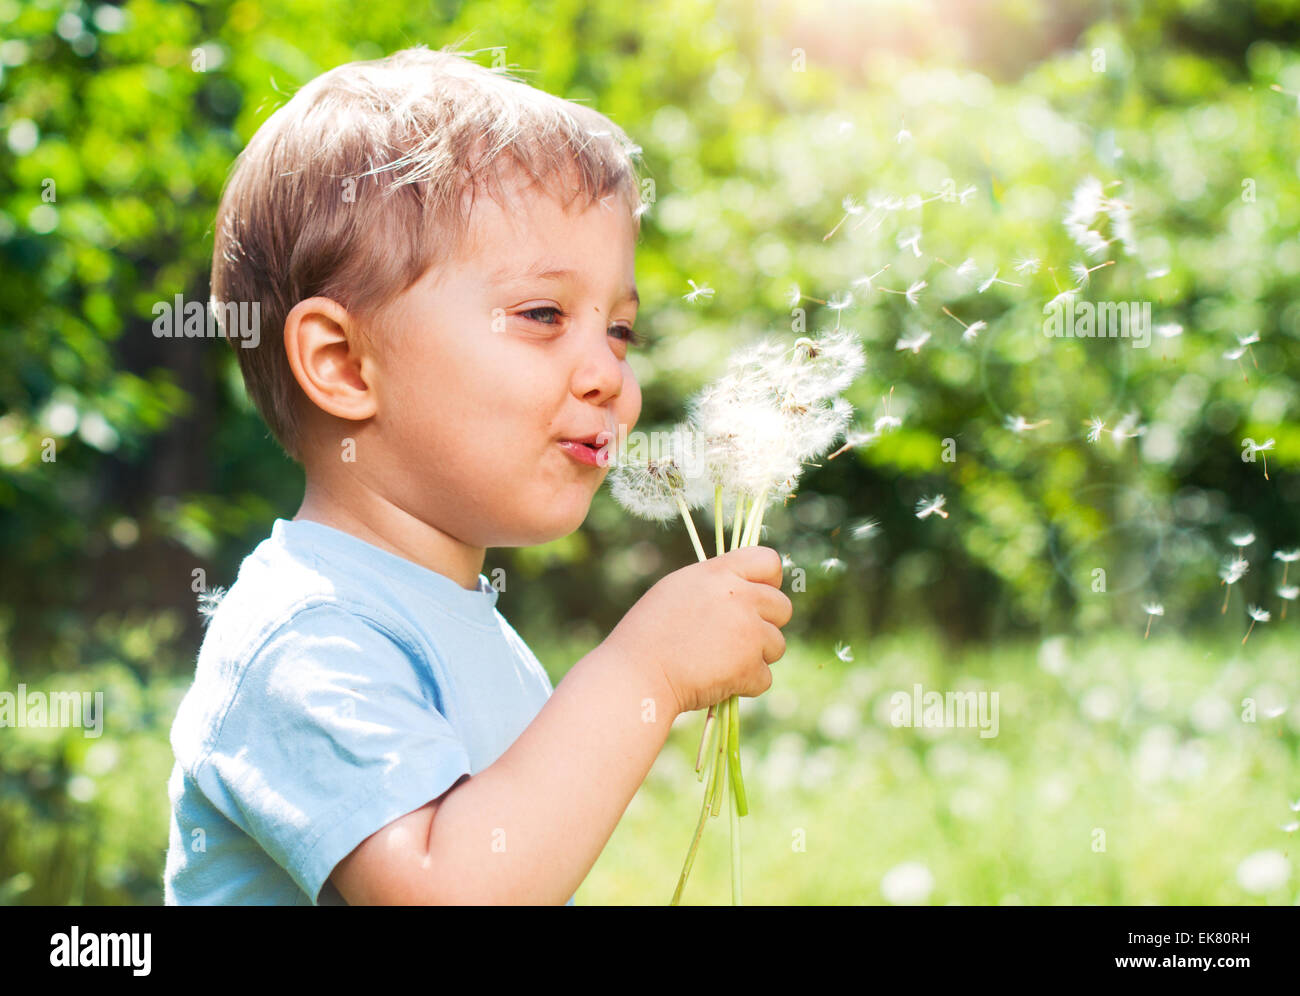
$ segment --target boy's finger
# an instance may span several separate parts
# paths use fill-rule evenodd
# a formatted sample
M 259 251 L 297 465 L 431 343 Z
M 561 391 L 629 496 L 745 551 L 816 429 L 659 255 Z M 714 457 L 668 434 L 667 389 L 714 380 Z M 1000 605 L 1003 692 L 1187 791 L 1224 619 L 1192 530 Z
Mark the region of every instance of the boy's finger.
M 722 558 L 734 572 L 744 579 L 759 583 L 770 584 L 779 588 L 782 580 L 782 560 L 780 554 L 771 547 L 756 546 L 741 548 L 728 553 Z

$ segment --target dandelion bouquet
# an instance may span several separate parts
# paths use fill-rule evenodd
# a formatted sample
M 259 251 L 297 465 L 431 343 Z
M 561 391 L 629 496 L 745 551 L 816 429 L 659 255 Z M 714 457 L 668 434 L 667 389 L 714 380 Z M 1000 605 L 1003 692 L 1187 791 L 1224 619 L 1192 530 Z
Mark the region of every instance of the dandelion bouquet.
M 609 477 L 614 498 L 634 515 L 662 522 L 681 517 L 700 561 L 708 559 L 691 515 L 691 509 L 712 509 L 716 554 L 723 555 L 727 510 L 732 510 L 730 549 L 759 544 L 764 513 L 771 502 L 792 498 L 805 464 L 824 456 L 847 429 L 854 409 L 841 395 L 866 365 L 860 344 L 854 334 L 836 329 L 814 338 L 801 337 L 790 346 L 778 340 L 766 340 L 738 351 L 729 359 L 726 374 L 691 398 L 688 418 L 663 435 L 668 442 L 644 458 L 616 462 Z M 708 817 L 718 817 L 724 793 L 730 801 L 732 904 L 742 903 L 739 819 L 749 812 L 739 755 L 739 696 L 733 696 L 708 709 L 696 761 L 697 780 L 706 784 L 701 812 L 671 904 L 679 904 Z

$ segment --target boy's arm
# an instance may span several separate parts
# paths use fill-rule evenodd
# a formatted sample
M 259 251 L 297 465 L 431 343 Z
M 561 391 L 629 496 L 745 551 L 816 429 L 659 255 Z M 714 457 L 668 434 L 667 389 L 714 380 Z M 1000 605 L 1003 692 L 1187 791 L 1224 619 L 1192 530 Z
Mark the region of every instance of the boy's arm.
M 475 776 L 463 778 L 442 796 L 373 833 L 335 866 L 330 879 L 348 904 L 564 904 L 586 877 L 663 746 L 678 711 L 677 700 L 660 667 L 643 654 L 624 654 L 606 641 L 575 664 L 528 727 L 498 760 Z

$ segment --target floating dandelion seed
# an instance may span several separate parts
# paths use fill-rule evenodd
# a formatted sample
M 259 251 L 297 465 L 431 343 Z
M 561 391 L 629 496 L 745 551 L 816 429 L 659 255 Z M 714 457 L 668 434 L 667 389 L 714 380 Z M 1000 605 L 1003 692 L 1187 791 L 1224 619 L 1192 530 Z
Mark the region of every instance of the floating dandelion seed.
M 977 268 L 977 264 L 973 258 L 966 258 L 961 264 L 954 266 L 940 257 L 934 257 L 938 262 L 952 270 L 960 277 L 968 279 L 973 279 Z
M 790 308 L 796 307 L 802 299 L 803 295 L 801 293 L 799 285 L 797 284 L 792 286 L 788 299 Z
M 1289 563 L 1300 560 L 1300 548 L 1296 548 L 1291 550 L 1278 550 L 1273 553 L 1273 557 L 1284 564 L 1284 572 L 1282 582 L 1285 586 L 1287 582 L 1287 572 L 1289 568 Z
M 826 306 L 836 313 L 836 320 L 835 331 L 840 330 L 840 318 L 842 311 L 852 305 L 854 299 L 852 294 L 847 292 L 842 295 L 834 295 L 827 301 Z
M 1243 365 L 1239 362 L 1245 354 L 1247 348 L 1239 346 L 1239 347 L 1225 351 L 1223 357 L 1226 359 L 1238 362 L 1240 368 L 1243 374 L 1243 381 L 1248 382 L 1248 376 Z
M 1249 531 L 1244 533 L 1230 535 L 1229 540 L 1232 545 L 1243 549 L 1249 546 L 1255 541 L 1255 537 L 1254 533 Z
M 1157 279 L 1166 276 L 1171 272 L 1169 266 L 1165 266 L 1147 271 L 1145 275 L 1147 279 Z
M 1256 331 L 1246 336 L 1237 336 L 1238 345 L 1245 348 L 1249 351 L 1252 358 L 1252 362 L 1256 369 L 1258 369 L 1258 363 L 1253 351 L 1250 347 L 1255 344 L 1260 342 L 1260 336 L 1257 329 Z
M 1089 284 L 1091 273 L 1099 269 L 1115 264 L 1115 260 L 1108 260 L 1090 268 L 1082 263 L 1073 263 L 1070 267 L 1071 273 L 1074 277 L 1076 281 L 1076 288 L 1083 288 Z
M 1224 605 L 1221 610 L 1221 614 L 1226 614 L 1228 600 L 1231 590 L 1231 586 L 1243 577 L 1249 570 L 1249 564 L 1247 560 L 1239 555 L 1225 562 L 1219 573 L 1221 584 L 1226 585 Z
M 964 331 L 962 337 L 964 341 L 970 341 L 976 338 L 980 332 L 987 327 L 987 322 L 980 320 L 968 325 L 954 314 L 946 307 L 941 308 L 948 315 L 963 326 Z
M 839 572 L 843 570 L 845 566 L 844 562 L 838 558 L 834 557 L 830 557 L 823 560 L 820 565 L 825 573 Z
M 1278 596 L 1284 600 L 1281 616 L 1282 621 L 1286 618 L 1287 608 L 1289 602 L 1296 599 L 1300 594 L 1300 586 L 1289 586 L 1283 585 L 1277 589 Z
M 917 502 L 916 509 L 916 517 L 923 520 L 932 514 L 937 514 L 944 519 L 948 518 L 948 513 L 943 510 L 945 499 L 944 495 L 940 494 L 932 498 L 924 497 Z
M 896 142 L 901 145 L 906 141 L 910 141 L 912 138 L 912 134 L 906 127 L 904 121 L 901 125 L 899 130 L 896 135 Z
M 871 432 L 858 431 L 848 433 L 844 444 L 828 456 L 828 460 L 833 459 L 849 449 L 874 440 L 883 432 L 901 426 L 901 419 L 891 414 L 890 405 L 894 388 L 891 387 L 889 394 L 882 398 L 885 414 L 877 418 Z
M 1039 428 L 1051 423 L 1049 419 L 1033 423 L 1031 423 L 1022 416 L 1018 415 L 1007 415 L 1004 423 L 1005 427 L 1016 433 L 1021 433 Z
M 910 285 L 905 296 L 911 306 L 917 306 L 920 292 L 927 286 L 927 281 L 921 280 Z
M 688 283 L 693 289 L 682 297 L 689 302 L 693 302 L 702 297 L 711 297 L 715 291 L 706 284 L 702 284 L 697 286 L 694 280 L 688 279 Z
M 197 611 L 201 618 L 204 629 L 210 623 L 226 593 L 226 589 L 222 587 L 217 587 L 212 590 L 199 593 L 197 600 Z
M 919 248 L 919 242 L 923 232 L 918 228 L 914 228 L 905 233 L 899 235 L 897 242 L 897 246 L 900 250 L 908 248 L 912 250 L 915 257 L 920 258 L 922 254 Z
M 889 269 L 891 264 L 887 264 L 874 273 L 855 279 L 851 284 L 852 287 L 868 291 L 873 289 L 872 282 L 875 278 Z
M 1148 638 L 1153 619 L 1158 616 L 1163 616 L 1164 612 L 1163 604 L 1152 602 L 1143 605 L 1143 610 L 1148 616 L 1148 621 L 1145 634 L 1144 639 Z
M 1264 453 L 1274 447 L 1275 443 L 1275 438 L 1270 438 L 1263 443 L 1259 444 L 1254 443 L 1253 440 L 1243 440 L 1243 443 L 1250 452 L 1252 456 L 1257 453 Z M 1265 479 L 1269 480 L 1267 468 L 1267 460 L 1266 455 L 1263 458 Z
M 1074 242 L 1090 256 L 1100 255 L 1114 241 L 1119 240 L 1131 255 L 1136 251 L 1131 221 L 1131 207 L 1125 202 L 1106 196 L 1101 182 L 1089 175 L 1076 188 L 1062 223 Z M 1108 240 L 1092 227 L 1102 214 L 1109 219 L 1112 238 Z
M 995 268 L 991 276 L 978 285 L 978 293 L 983 293 L 996 283 L 1004 284 L 1010 286 L 1021 287 L 1024 285 L 1017 283 L 1003 280 L 998 278 L 999 268 Z
M 1040 266 L 1040 259 L 1035 257 L 1024 257 L 1015 260 L 1014 271 L 1017 273 L 1026 273 L 1030 275 L 1038 273 Z
M 1106 424 L 1104 420 L 1094 416 L 1089 422 L 1084 423 L 1090 427 L 1087 436 L 1087 441 L 1091 443 L 1096 443 L 1105 429 Z
M 1279 828 L 1285 832 L 1292 833 L 1300 829 L 1300 821 L 1291 821 L 1293 822 L 1279 825 Z
M 1298 799 L 1294 802 L 1289 802 L 1288 805 L 1291 811 L 1296 812 L 1300 812 L 1300 799 Z
M 1242 641 L 1243 646 L 1253 630 L 1253 626 L 1258 622 L 1268 622 L 1271 617 L 1271 613 L 1256 606 L 1251 605 L 1247 608 L 1252 621 L 1248 630 Z
M 852 662 L 854 659 L 852 652 L 851 647 L 840 642 L 837 642 L 834 653 L 838 659 L 843 662 Z
M 879 521 L 872 518 L 867 518 L 853 525 L 850 531 L 851 536 L 855 539 L 867 539 L 874 535 L 879 530 Z
M 860 203 L 856 201 L 850 196 L 846 196 L 841 203 L 845 213 L 838 223 L 823 237 L 823 241 L 829 240 L 844 222 L 851 216 L 861 214 L 865 207 Z
M 969 197 L 973 196 L 976 193 L 977 189 L 973 184 L 964 188 L 958 193 L 959 205 L 964 205 Z
M 1117 447 L 1122 446 L 1126 440 L 1136 438 L 1145 434 L 1147 428 L 1138 424 L 1138 414 L 1129 412 L 1110 433 L 1112 440 Z
M 912 338 L 900 338 L 896 343 L 895 349 L 900 351 L 905 349 L 912 351 L 916 356 L 924 345 L 931 337 L 931 333 L 927 331 L 922 331 Z
M 879 437 L 879 432 L 865 432 L 860 430 L 848 433 L 844 444 L 826 458 L 831 461 L 848 450 L 872 441 Z
M 1154 330 L 1157 335 L 1165 339 L 1176 337 L 1183 333 L 1184 328 L 1181 324 L 1175 323 L 1166 323 L 1155 326 Z

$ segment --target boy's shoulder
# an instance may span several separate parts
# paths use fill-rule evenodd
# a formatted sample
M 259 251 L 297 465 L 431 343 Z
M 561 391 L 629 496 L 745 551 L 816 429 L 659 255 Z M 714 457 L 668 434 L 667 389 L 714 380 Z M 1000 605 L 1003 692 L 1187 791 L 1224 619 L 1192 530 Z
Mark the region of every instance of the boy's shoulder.
M 412 641 L 399 620 L 391 616 L 375 598 L 366 598 L 366 588 L 361 579 L 325 562 L 310 548 L 291 540 L 285 520 L 276 520 L 270 535 L 242 560 L 233 585 L 199 594 L 199 610 L 205 626 L 192 684 L 180 704 L 170 735 L 174 752 L 184 768 L 191 771 L 209 748 L 250 669 L 257 665 L 265 669 L 277 667 L 287 656 L 273 652 L 286 639 L 301 639 L 325 625 L 341 634 L 349 627 L 366 626 L 378 638 L 383 634 L 400 649 L 409 650 Z
M 257 709 L 273 709 L 279 697 L 316 696 L 379 679 L 392 694 L 424 697 L 434 708 L 446 711 L 445 693 L 462 678 L 455 665 L 472 653 L 505 655 L 547 693 L 551 687 L 541 663 L 496 608 L 497 593 L 481 574 L 476 592 L 350 535 L 314 522 L 277 519 L 270 534 L 244 559 L 230 589 L 201 599 L 207 622 L 193 681 L 178 710 L 171 737 L 175 757 L 190 772 L 204 760 L 241 693 Z M 298 707 L 299 701 L 285 701 L 285 707 Z

